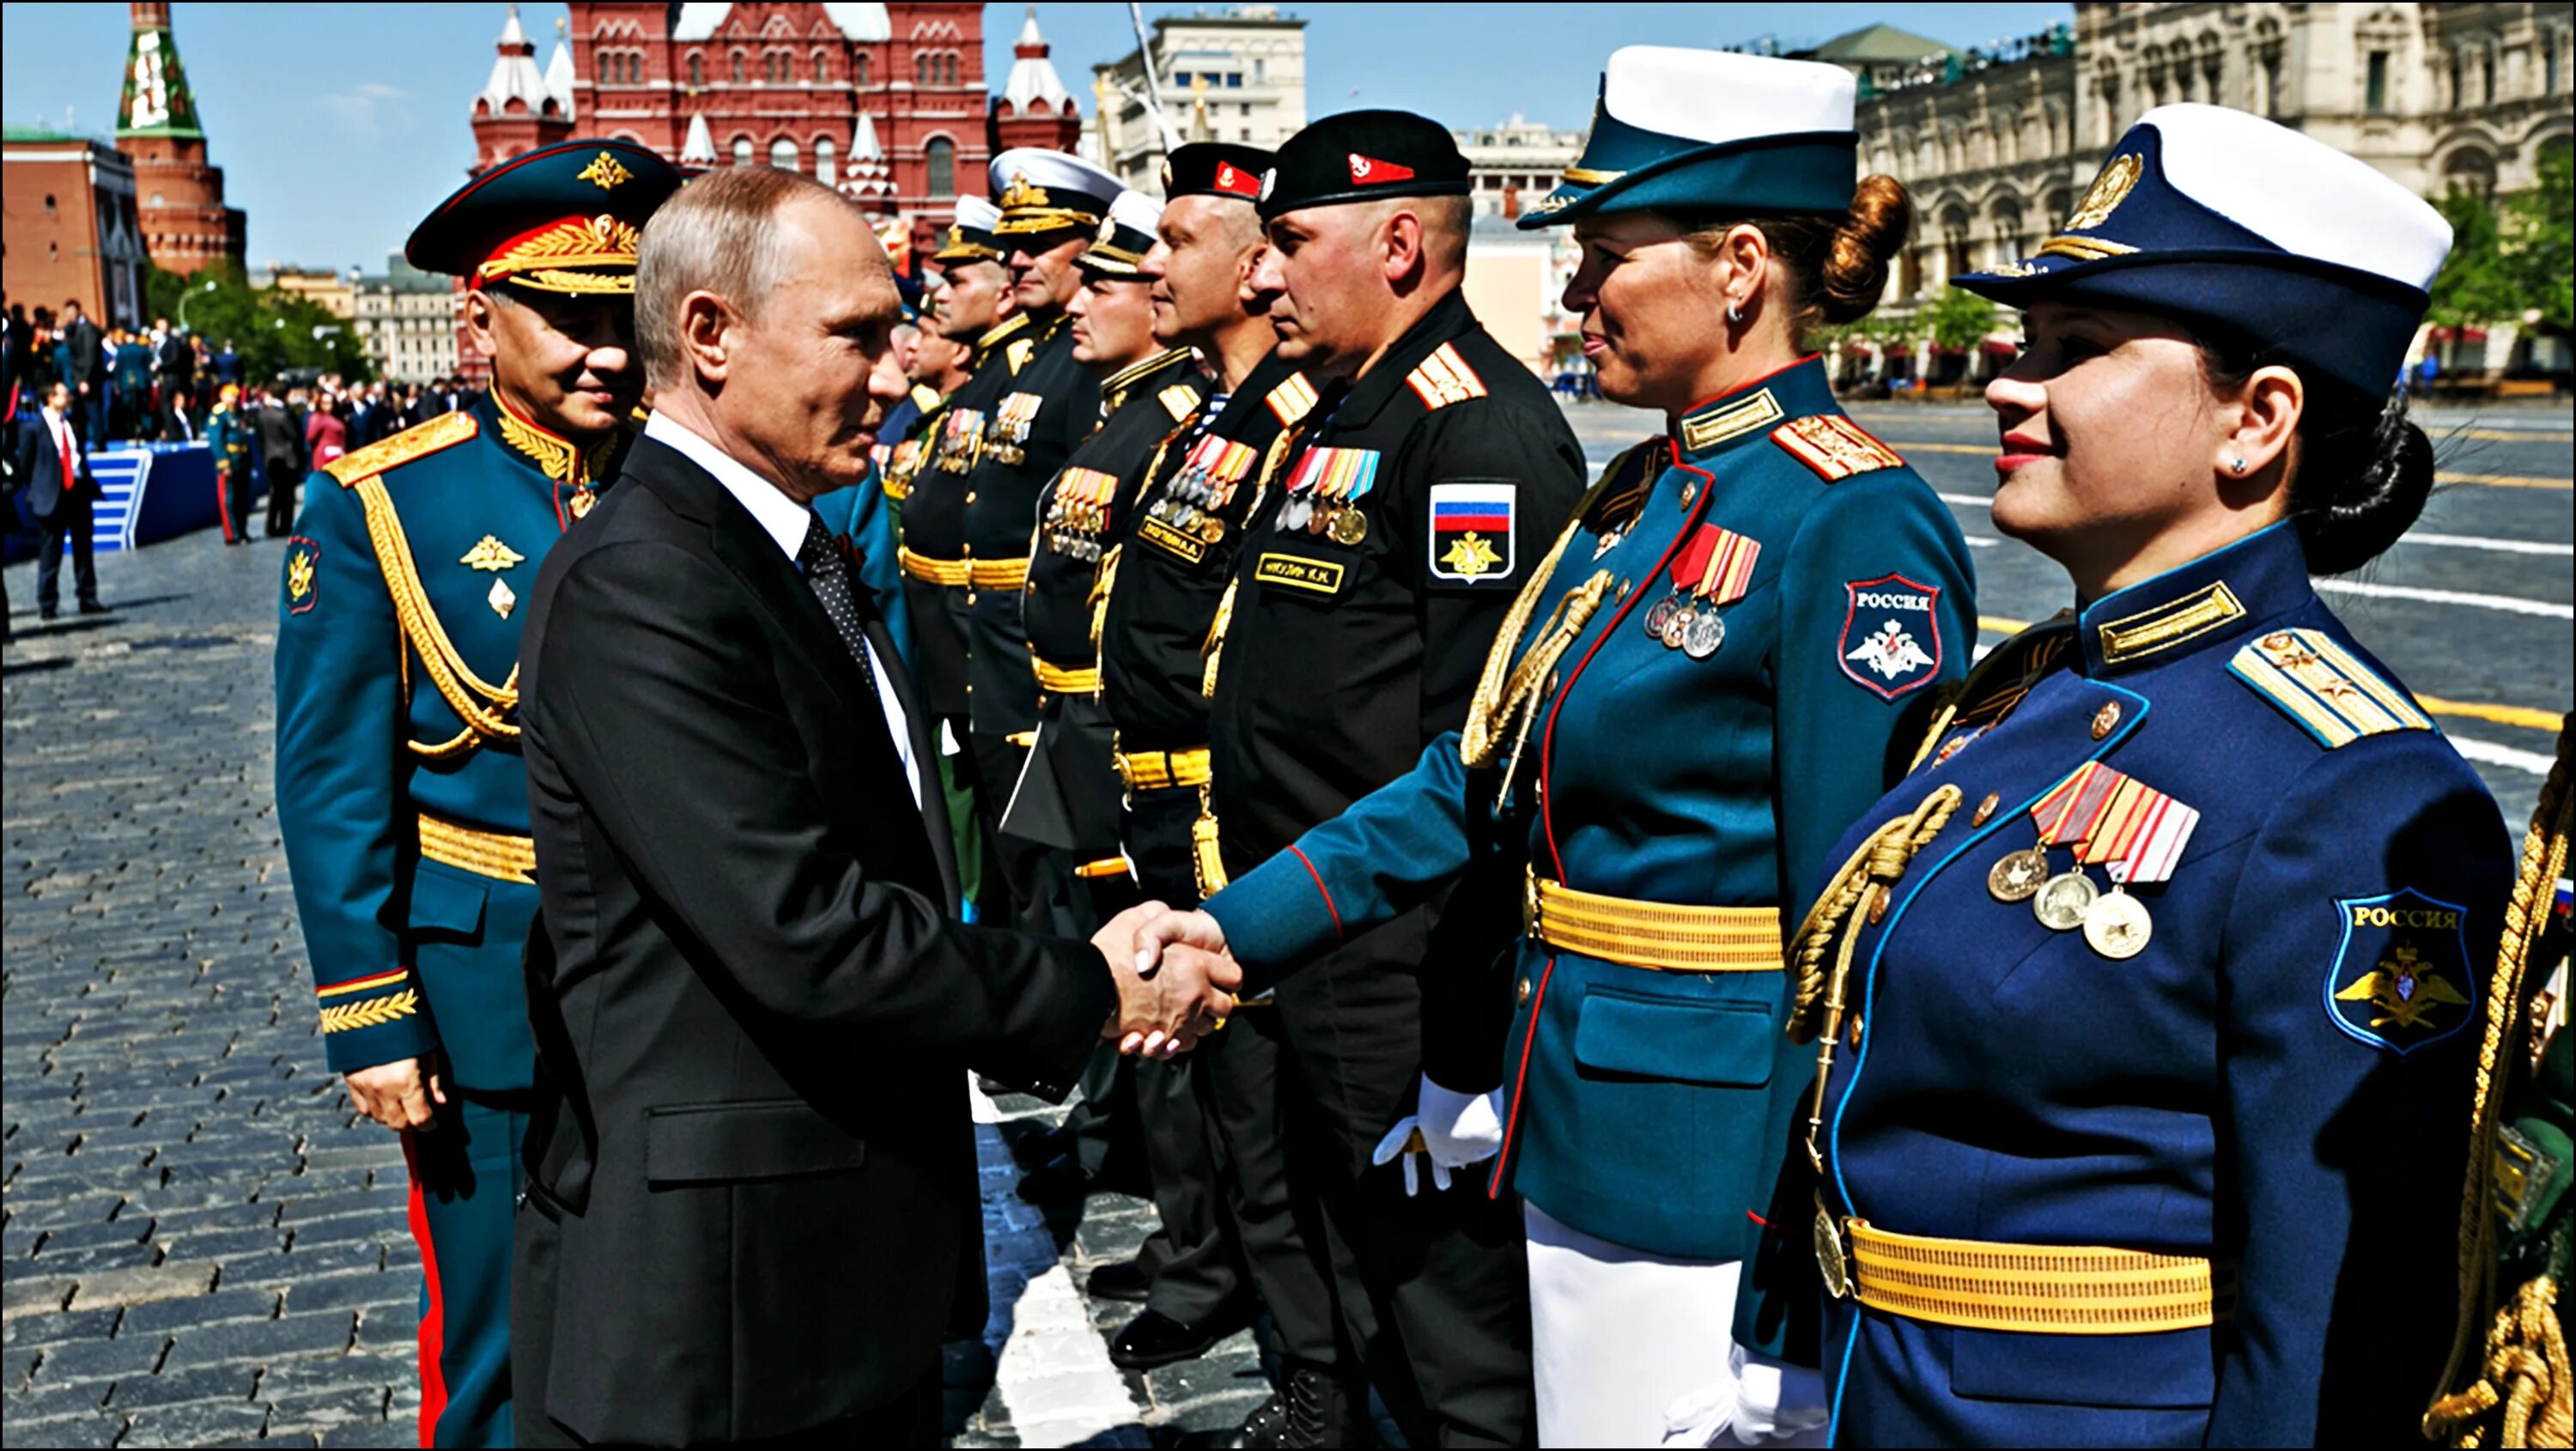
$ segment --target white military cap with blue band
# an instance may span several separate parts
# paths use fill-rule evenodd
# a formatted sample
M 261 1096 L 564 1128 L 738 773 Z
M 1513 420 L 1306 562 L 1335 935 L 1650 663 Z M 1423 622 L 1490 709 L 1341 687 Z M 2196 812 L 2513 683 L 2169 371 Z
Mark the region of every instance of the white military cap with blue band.
M 1645 211 L 1679 214 L 1720 213 L 1732 217 L 1835 214 L 1849 209 L 1857 183 L 1856 80 L 1839 66 L 1676 47 L 1630 46 L 1612 52 L 1603 74 L 1594 122 L 1581 158 L 1563 173 L 1562 184 L 1518 221 L 1525 229 L 1570 223 L 1586 217 Z
M 1110 277 L 1135 278 L 1143 257 L 1155 244 L 1163 204 L 1139 191 L 1122 191 L 1113 201 L 1094 241 L 1077 259 L 1077 265 L 1087 272 Z
M 2366 163 L 2324 143 L 2246 112 L 2205 104 L 2176 104 L 2150 110 L 2126 133 L 2060 230 L 2031 257 L 1953 278 L 1958 285 L 2011 306 L 2076 299 L 2193 321 L 2303 364 L 2311 382 L 2333 380 L 2376 398 L 2395 382 L 2452 240 L 2451 228 L 2431 205 Z
M 995 226 L 996 237 L 1031 236 L 1073 231 L 1092 235 L 1125 185 L 1105 170 L 1071 154 L 1040 148 L 1019 148 L 1002 152 L 990 161 L 988 178 L 1002 216 Z

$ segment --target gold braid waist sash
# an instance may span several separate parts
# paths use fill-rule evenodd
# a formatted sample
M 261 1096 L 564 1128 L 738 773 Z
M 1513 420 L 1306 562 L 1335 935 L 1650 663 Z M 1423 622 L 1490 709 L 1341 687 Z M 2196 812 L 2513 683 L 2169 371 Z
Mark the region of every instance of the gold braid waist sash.
M 2057 1334 L 2135 1334 L 2208 1327 L 2233 1310 L 2234 1269 L 2202 1258 L 2102 1247 L 2046 1246 L 1944 1239 L 1892 1233 L 1853 1217 L 1840 1223 L 1850 1247 L 1850 1290 L 1864 1306 L 1923 1322 L 1980 1330 Z M 1841 1250 L 1820 1236 L 1819 1260 L 1839 1259 Z M 1836 1263 L 1822 1263 L 1829 1287 L 1839 1281 Z
M 948 587 L 984 589 L 1020 589 L 1026 582 L 1028 563 L 1025 557 L 983 560 L 933 558 L 915 553 L 907 548 L 898 548 L 898 560 L 902 573 L 915 580 Z
M 1129 790 L 1150 790 L 1167 788 L 1205 786 L 1212 780 L 1210 751 L 1206 746 L 1186 750 L 1122 752 L 1115 757 L 1118 770 Z
M 421 857 L 461 870 L 501 881 L 535 885 L 536 855 L 532 838 L 488 831 L 423 813 L 417 819 Z
M 1531 874 L 1525 906 L 1526 933 L 1550 947 L 1649 970 L 1694 972 L 1779 971 L 1785 968 L 1779 909 L 1672 905 L 1615 898 L 1577 890 Z
M 1096 695 L 1101 689 L 1101 674 L 1098 666 L 1080 667 L 1059 666 L 1033 656 L 1032 660 L 1035 678 L 1041 691 L 1051 695 Z

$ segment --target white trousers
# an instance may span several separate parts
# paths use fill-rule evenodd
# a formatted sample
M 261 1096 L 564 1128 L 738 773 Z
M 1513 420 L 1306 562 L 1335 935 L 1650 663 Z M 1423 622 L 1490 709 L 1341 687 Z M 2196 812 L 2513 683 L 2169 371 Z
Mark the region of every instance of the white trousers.
M 1737 1386 L 1731 1328 L 1740 1273 L 1739 1262 L 1668 1258 L 1600 1239 L 1561 1223 L 1524 1201 L 1532 1321 L 1532 1351 L 1540 1445 L 1547 1447 L 1646 1447 L 1705 1444 L 1706 1430 L 1691 1436 L 1689 1422 L 1709 1423 L 1709 1415 L 1687 1416 L 1677 1426 L 1666 1415 L 1685 1401 L 1702 1408 L 1733 1405 Z M 1794 1437 L 1762 1439 L 1769 1446 L 1824 1445 L 1823 1428 Z M 1761 1389 L 1776 1397 L 1777 1375 Z

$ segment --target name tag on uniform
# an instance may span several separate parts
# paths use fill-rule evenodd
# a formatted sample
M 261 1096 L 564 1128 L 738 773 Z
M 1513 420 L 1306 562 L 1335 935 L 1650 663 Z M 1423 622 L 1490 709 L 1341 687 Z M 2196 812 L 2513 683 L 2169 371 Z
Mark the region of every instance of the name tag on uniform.
M 1263 553 L 1257 562 L 1255 576 L 1258 581 L 1328 595 L 1339 594 L 1346 581 L 1347 568 L 1343 562 L 1319 560 L 1281 553 Z
M 1193 534 L 1183 532 L 1160 518 L 1149 516 L 1139 521 L 1138 534 L 1146 541 L 1194 565 L 1204 561 L 1208 545 Z

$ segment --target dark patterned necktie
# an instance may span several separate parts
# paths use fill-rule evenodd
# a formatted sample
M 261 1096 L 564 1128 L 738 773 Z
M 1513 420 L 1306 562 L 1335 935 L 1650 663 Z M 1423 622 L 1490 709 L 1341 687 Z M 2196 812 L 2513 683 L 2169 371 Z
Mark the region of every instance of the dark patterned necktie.
M 852 590 L 848 563 L 819 517 L 809 516 L 809 527 L 798 558 L 808 585 L 814 592 L 874 696 L 877 684 L 861 615 Z

